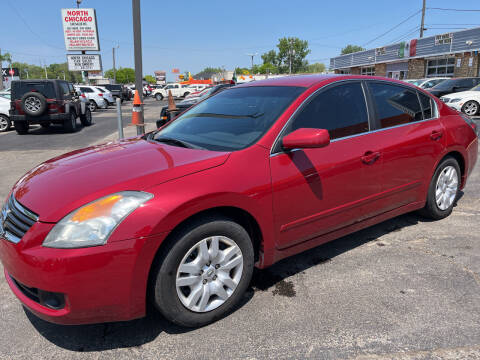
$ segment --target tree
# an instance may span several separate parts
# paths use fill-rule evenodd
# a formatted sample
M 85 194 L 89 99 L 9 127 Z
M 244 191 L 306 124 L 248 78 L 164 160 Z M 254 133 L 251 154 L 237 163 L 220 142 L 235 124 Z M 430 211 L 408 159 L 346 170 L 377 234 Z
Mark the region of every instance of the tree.
M 322 63 L 317 63 L 307 65 L 306 72 L 309 73 L 321 73 L 325 72 L 326 68 L 324 64 Z
M 0 62 L 7 61 L 5 62 L 11 63 L 12 61 L 12 59 L 10 53 L 6 52 L 8 53 L 6 53 L 2 55 L 0 55 Z
M 285 37 L 280 39 L 277 45 L 278 53 L 272 50 L 262 55 L 262 60 L 270 60 L 275 61 L 271 64 L 277 67 L 280 73 L 288 73 L 291 67 L 292 73 L 302 72 L 307 68 L 308 62 L 305 58 L 311 52 L 308 48 L 308 42 L 295 37 L 291 37 L 287 38 Z
M 235 73 L 238 75 L 236 76 L 241 75 L 249 75 L 251 70 L 252 69 L 237 67 L 235 69 Z
M 116 79 L 117 83 L 121 84 L 125 84 L 134 82 L 135 80 L 135 70 L 131 68 L 124 68 L 120 67 L 120 68 L 116 70 Z M 113 79 L 114 78 L 113 73 L 113 69 L 108 69 L 110 70 L 105 71 L 104 76 L 107 78 Z
M 154 77 L 150 75 L 146 75 L 144 78 L 146 82 L 147 81 L 150 84 L 155 84 L 156 82 L 156 81 L 155 77 Z
M 347 44 L 341 51 L 341 55 L 349 54 L 352 53 L 356 52 L 363 51 L 366 49 L 362 47 L 357 45 Z
M 222 68 L 208 67 L 206 67 L 201 71 L 193 76 L 196 79 L 210 79 L 212 75 L 222 72 L 223 70 Z

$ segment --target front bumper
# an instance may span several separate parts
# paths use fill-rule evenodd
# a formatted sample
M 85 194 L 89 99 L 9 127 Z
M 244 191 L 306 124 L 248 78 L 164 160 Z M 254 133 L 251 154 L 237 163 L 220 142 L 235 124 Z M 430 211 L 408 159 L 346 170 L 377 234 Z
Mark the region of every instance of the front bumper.
M 60 324 L 81 324 L 131 320 L 145 315 L 146 291 L 150 267 L 159 245 L 167 234 L 143 238 L 112 242 L 102 246 L 77 249 L 54 249 L 41 246 L 42 241 L 54 225 L 36 222 L 17 245 L 0 237 L 0 259 L 3 264 L 6 279 L 11 289 L 23 304 L 39 317 L 47 321 Z M 50 308 L 27 292 L 29 288 L 49 294 L 58 294 L 58 298 L 64 301 L 60 308 Z

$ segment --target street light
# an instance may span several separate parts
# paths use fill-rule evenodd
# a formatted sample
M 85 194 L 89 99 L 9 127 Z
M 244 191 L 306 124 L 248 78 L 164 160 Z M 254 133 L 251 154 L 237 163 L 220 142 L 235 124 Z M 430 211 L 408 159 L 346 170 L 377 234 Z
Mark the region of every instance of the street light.
M 77 6 L 78 9 L 80 5 L 82 1 L 82 0 L 76 0 Z

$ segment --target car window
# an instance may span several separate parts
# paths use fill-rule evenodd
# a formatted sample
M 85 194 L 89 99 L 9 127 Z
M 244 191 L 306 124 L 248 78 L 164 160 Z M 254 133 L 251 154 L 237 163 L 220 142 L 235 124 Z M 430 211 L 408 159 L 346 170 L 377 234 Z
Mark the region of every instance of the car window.
M 103 93 L 106 91 L 102 89 L 97 87 L 96 89 L 102 93 Z
M 59 82 L 60 88 L 64 96 L 66 96 L 70 95 L 70 90 L 67 83 L 65 82 Z
M 75 91 L 73 85 L 70 83 L 68 83 L 69 90 L 70 92 L 74 92 Z
M 53 99 L 56 98 L 55 90 L 53 83 L 49 81 L 41 82 L 36 82 L 20 81 L 18 82 L 13 82 L 11 95 L 12 99 L 21 99 L 24 94 L 31 91 L 35 91 L 40 93 L 47 98 Z
M 179 88 L 179 85 L 175 85 L 174 88 Z
M 165 137 L 181 140 L 214 151 L 235 151 L 249 146 L 256 142 L 271 126 L 281 114 L 306 88 L 301 87 L 281 86 L 250 86 L 252 87 L 235 88 L 223 91 L 209 98 L 182 114 L 175 120 L 155 134 L 154 139 L 158 140 Z
M 423 110 L 424 119 L 429 119 L 433 117 L 432 105 L 432 101 L 430 97 L 420 92 L 418 92 L 418 93 Z
M 82 92 L 87 93 L 92 93 L 93 91 L 93 90 L 87 87 L 82 87 L 80 88 Z
M 368 83 L 374 100 L 377 118 L 377 126 L 380 128 L 385 128 L 422 120 L 423 116 L 419 101 L 415 91 L 396 85 L 380 83 Z
M 362 133 L 369 131 L 368 118 L 366 104 L 362 88 L 359 82 L 339 85 L 324 91 L 319 94 L 303 108 L 299 114 L 289 126 L 287 133 L 294 131 L 300 128 L 317 128 L 329 130 L 331 140 Z
M 455 85 L 453 86 L 465 88 L 469 88 L 473 87 L 476 83 L 475 84 L 474 79 L 468 78 L 464 78 L 466 79 L 458 79 Z

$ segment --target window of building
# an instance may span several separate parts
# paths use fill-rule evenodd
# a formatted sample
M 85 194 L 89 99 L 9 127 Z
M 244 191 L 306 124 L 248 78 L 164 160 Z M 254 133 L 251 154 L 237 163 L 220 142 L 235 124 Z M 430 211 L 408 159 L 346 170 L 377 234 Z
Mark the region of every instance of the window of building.
M 338 69 L 337 72 L 339 74 L 351 74 L 351 70 L 349 69 Z
M 375 75 L 375 67 L 373 66 L 371 67 L 362 67 L 361 70 L 361 75 L 371 75 L 371 76 Z
M 437 45 L 450 44 L 452 40 L 453 34 L 451 33 L 447 33 L 445 34 L 436 35 L 435 38 L 435 45 Z
M 448 58 L 436 59 L 427 60 L 426 77 L 435 77 L 439 76 L 443 77 L 448 76 L 454 76 L 455 59 L 453 56 Z
M 306 105 L 290 125 L 288 133 L 301 128 L 320 128 L 328 130 L 331 139 L 341 138 L 369 131 L 368 119 L 365 99 L 362 88 L 360 83 L 356 82 L 335 86 L 322 92 Z
M 378 124 L 376 125 L 380 128 L 386 128 L 418 121 L 423 119 L 422 111 L 416 92 L 401 86 L 379 83 L 369 83 L 375 104 Z

